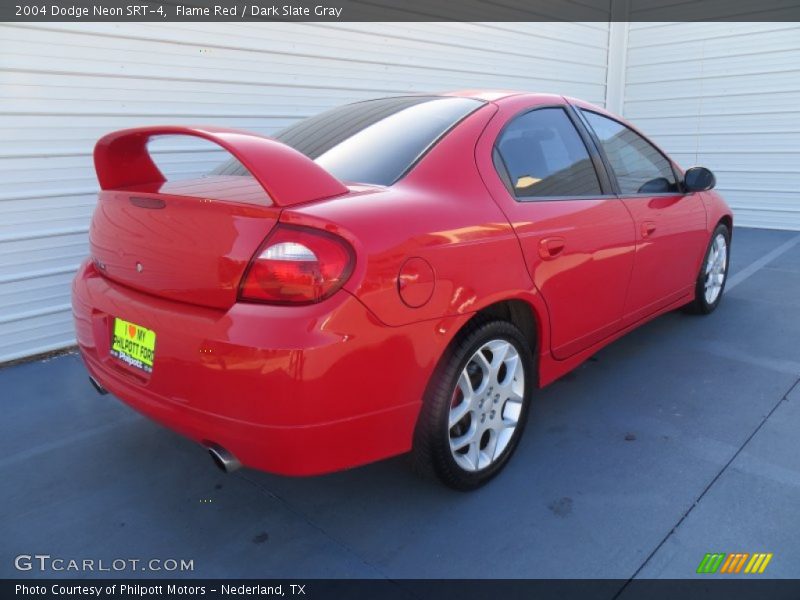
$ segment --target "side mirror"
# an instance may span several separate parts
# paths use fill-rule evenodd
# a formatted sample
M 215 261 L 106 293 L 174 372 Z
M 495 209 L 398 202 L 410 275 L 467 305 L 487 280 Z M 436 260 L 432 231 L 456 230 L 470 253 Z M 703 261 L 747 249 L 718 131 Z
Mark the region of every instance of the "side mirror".
M 715 187 L 716 183 L 716 179 L 714 175 L 709 169 L 699 166 L 688 168 L 684 175 L 684 188 L 689 192 L 707 191 Z

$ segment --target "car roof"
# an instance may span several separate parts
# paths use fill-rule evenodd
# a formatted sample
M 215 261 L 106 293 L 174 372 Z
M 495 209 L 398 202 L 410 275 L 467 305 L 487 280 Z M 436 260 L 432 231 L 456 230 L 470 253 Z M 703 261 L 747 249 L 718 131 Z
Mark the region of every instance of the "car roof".
M 435 95 L 444 96 L 470 98 L 487 102 L 494 102 L 501 101 L 508 98 L 521 96 L 538 99 L 543 102 L 552 101 L 558 103 L 564 103 L 565 97 L 559 94 L 513 90 L 491 90 L 467 89 L 465 90 L 460 90 L 443 92 Z
M 468 98 L 484 102 L 495 103 L 501 102 L 507 99 L 525 97 L 543 103 L 563 104 L 567 102 L 585 106 L 613 116 L 601 107 L 582 100 L 553 93 L 549 93 L 513 90 L 473 89 L 466 89 L 424 93 L 420 92 L 389 97 L 422 96 L 433 98 L 449 97 Z
M 436 95 L 469 98 L 491 102 L 511 96 L 523 94 L 523 92 L 507 90 L 491 90 L 469 89 L 459 90 L 443 92 Z

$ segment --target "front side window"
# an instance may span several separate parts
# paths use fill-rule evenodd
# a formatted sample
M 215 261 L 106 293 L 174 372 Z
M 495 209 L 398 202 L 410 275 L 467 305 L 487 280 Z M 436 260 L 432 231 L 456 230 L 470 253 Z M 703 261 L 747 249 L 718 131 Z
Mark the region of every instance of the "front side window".
M 597 136 L 617 179 L 622 195 L 678 192 L 678 187 L 669 161 L 651 144 L 641 136 L 619 122 L 590 111 L 581 110 Z
M 425 152 L 459 121 L 484 104 L 480 100 L 458 97 L 411 96 L 389 98 L 360 102 L 335 108 L 319 115 L 302 120 L 273 135 L 274 139 L 284 143 L 309 157 L 337 178 L 345 182 L 390 185 L 405 174 Z M 246 175 L 246 170 L 234 159 L 222 164 L 213 171 L 213 175 Z
M 530 111 L 516 118 L 507 125 L 496 144 L 496 164 L 501 176 L 510 192 L 519 199 L 542 197 L 572 197 L 601 195 L 602 191 L 594 166 L 584 143 L 565 111 L 560 108 L 544 108 Z

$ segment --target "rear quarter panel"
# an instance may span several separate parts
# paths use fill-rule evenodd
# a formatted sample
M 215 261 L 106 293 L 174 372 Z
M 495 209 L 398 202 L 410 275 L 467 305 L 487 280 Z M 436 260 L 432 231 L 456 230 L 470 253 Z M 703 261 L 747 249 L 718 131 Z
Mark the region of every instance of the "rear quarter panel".
M 532 287 L 513 228 L 491 198 L 477 171 L 474 154 L 475 142 L 496 111 L 495 105 L 487 104 L 470 115 L 440 140 L 404 178 L 391 187 L 381 188 L 370 194 L 332 199 L 285 211 L 281 217 L 283 221 L 324 227 L 349 239 L 356 248 L 358 264 L 345 289 L 355 295 L 385 324 L 398 326 L 423 320 L 473 312 L 498 300 L 531 294 Z M 435 276 L 434 288 L 428 303 L 416 308 L 405 305 L 398 291 L 398 277 L 402 264 L 411 257 L 420 257 L 430 264 Z

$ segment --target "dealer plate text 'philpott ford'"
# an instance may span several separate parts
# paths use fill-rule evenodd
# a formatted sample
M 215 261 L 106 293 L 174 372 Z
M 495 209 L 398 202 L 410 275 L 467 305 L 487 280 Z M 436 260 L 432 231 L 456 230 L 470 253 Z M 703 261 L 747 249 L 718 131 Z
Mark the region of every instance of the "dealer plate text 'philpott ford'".
M 154 331 L 119 318 L 115 318 L 112 342 L 111 355 L 131 366 L 148 373 L 152 372 L 156 335 Z

